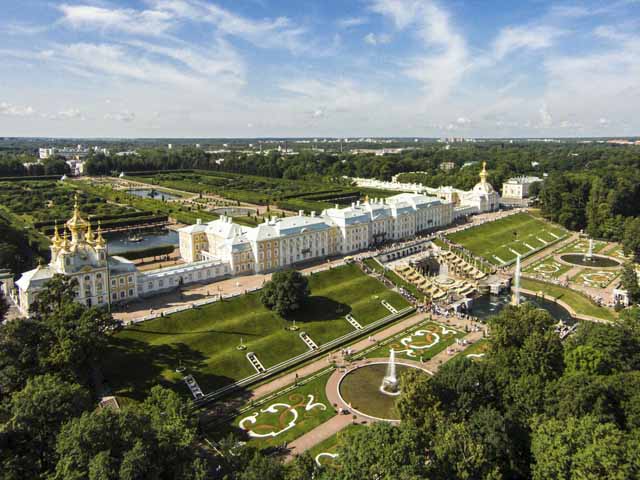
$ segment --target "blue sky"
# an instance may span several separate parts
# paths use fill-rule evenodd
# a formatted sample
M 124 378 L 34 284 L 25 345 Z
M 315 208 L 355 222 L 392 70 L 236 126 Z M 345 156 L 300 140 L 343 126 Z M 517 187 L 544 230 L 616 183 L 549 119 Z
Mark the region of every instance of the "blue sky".
M 0 136 L 164 137 L 357 136 L 640 136 L 640 0 L 546 2 L 541 0 L 340 0 L 4 0 L 0 12 Z

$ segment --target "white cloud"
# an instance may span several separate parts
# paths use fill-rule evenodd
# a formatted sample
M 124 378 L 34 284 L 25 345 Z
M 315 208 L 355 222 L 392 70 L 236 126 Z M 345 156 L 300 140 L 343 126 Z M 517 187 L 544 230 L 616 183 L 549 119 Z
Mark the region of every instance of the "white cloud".
M 543 128 L 548 128 L 552 126 L 553 122 L 553 118 L 551 114 L 548 109 L 548 107 L 546 103 L 542 103 L 544 104 L 540 107 L 539 113 L 540 119 L 540 126 Z
M 151 2 L 159 11 L 168 12 L 180 18 L 188 19 L 192 21 L 210 24 L 216 28 L 218 34 L 234 36 L 245 40 L 260 48 L 284 48 L 294 52 L 308 51 L 310 46 L 302 37 L 306 33 L 306 29 L 296 24 L 287 17 L 279 17 L 271 19 L 254 20 L 234 13 L 215 4 L 197 0 L 156 0 Z
M 117 9 L 112 9 L 90 5 L 75 5 L 63 4 L 58 7 L 63 15 L 63 22 L 70 26 L 75 28 L 107 30 L 124 32 L 139 35 L 159 35 L 170 29 L 172 24 L 172 15 L 166 11 L 152 10 Z
M 433 52 L 418 56 L 410 60 L 405 72 L 408 76 L 422 83 L 428 100 L 435 102 L 445 100 L 461 80 L 465 72 L 470 66 L 466 42 L 463 36 L 454 30 L 451 24 L 449 14 L 433 1 L 407 0 L 374 0 L 372 4 L 372 10 L 386 16 L 392 20 L 398 29 L 405 29 L 412 25 L 416 28 L 416 34 L 424 43 L 426 51 Z
M 495 58 L 500 60 L 513 52 L 524 49 L 537 50 L 551 47 L 559 36 L 566 34 L 565 31 L 551 26 L 543 25 L 532 26 L 527 24 L 526 26 L 513 26 L 502 29 L 493 43 L 493 49 Z
M 4 102 L 0 102 L 0 115 L 12 116 L 23 117 L 30 116 L 35 114 L 35 109 L 30 106 L 21 106 L 15 105 L 11 103 L 2 101 Z
M 346 29 L 364 25 L 368 23 L 368 19 L 365 17 L 350 17 L 348 18 L 339 19 L 336 23 L 338 27 Z
M 458 117 L 456 121 L 457 124 L 462 125 L 467 125 L 471 123 L 471 121 L 469 118 L 465 117 Z
M 134 121 L 136 117 L 135 113 L 127 111 L 123 111 L 121 112 L 114 112 L 108 113 L 104 115 L 104 119 L 109 120 L 113 120 L 126 123 L 130 123 Z
M 364 38 L 364 42 L 374 46 L 379 45 L 386 44 L 390 42 L 392 38 L 390 34 L 377 34 L 370 32 Z
M 50 114 L 45 113 L 41 115 L 44 118 L 52 120 L 59 120 L 80 119 L 84 119 L 85 117 L 79 109 L 75 108 L 68 108 L 70 109 L 63 110 L 56 113 Z

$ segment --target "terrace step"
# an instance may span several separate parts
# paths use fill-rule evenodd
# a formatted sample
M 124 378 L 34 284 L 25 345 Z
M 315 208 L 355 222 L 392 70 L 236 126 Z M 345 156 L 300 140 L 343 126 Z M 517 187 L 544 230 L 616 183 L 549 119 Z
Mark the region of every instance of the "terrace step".
M 312 340 L 306 332 L 300 332 L 299 336 L 308 347 L 310 350 L 314 350 L 318 349 L 318 345 Z
M 355 319 L 351 314 L 347 314 L 345 317 L 348 322 L 357 330 L 359 330 L 363 329 L 362 325 L 360 324 Z
M 261 373 L 267 370 L 265 368 L 259 360 L 254 352 L 247 352 L 246 357 L 257 372 L 257 373 Z
M 187 385 L 195 399 L 197 400 L 204 397 L 204 394 L 193 376 L 194 375 L 187 375 L 183 379 Z
M 528 247 L 531 250 L 535 250 L 535 248 L 530 245 L 531 244 L 525 243 L 523 244 Z
M 388 309 L 392 314 L 394 314 L 398 313 L 398 310 L 390 304 L 386 300 L 382 300 L 381 303 L 384 307 Z
M 492 256 L 497 260 L 503 265 L 504 265 L 508 262 L 506 262 L 499 257 L 495 255 Z
M 545 245 L 547 245 L 549 242 L 539 237 L 536 237 L 536 239 Z
M 552 236 L 557 239 L 558 239 L 562 238 L 558 236 L 552 232 L 549 231 L 547 232 L 546 233 Z

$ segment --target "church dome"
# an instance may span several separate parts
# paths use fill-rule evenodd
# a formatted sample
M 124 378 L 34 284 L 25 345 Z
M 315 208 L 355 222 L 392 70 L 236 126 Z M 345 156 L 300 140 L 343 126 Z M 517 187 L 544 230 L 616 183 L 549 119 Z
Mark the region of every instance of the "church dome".
M 494 187 L 489 183 L 487 181 L 488 174 L 486 168 L 486 162 L 483 162 L 483 168 L 480 174 L 480 182 L 475 185 L 473 191 L 478 194 L 489 194 L 494 193 Z

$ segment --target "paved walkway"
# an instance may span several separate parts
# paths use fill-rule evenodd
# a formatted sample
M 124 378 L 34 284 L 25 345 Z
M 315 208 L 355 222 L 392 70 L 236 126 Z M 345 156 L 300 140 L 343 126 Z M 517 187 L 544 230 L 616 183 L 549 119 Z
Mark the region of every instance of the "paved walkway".
M 289 453 L 285 461 L 290 461 L 296 455 L 300 454 L 337 433 L 353 422 L 353 414 L 357 415 L 355 422 L 364 424 L 376 421 L 352 411 L 340 398 L 337 392 L 340 380 L 347 372 L 338 368 L 328 380 L 326 387 L 327 398 L 330 404 L 348 410 L 349 414 L 339 414 L 288 444 Z M 439 353 L 427 362 L 422 363 L 405 359 L 399 360 L 403 363 L 414 364 L 418 367 L 434 373 L 445 363 L 459 354 L 474 343 L 483 338 L 483 331 L 476 331 L 466 335 L 464 339 L 468 341 L 467 345 L 453 345 Z M 349 370 L 377 360 L 388 360 L 384 359 L 365 359 L 354 362 Z M 456 319 L 455 323 L 458 328 L 468 326 L 471 322 Z M 447 351 L 454 349 L 457 353 L 453 355 Z

